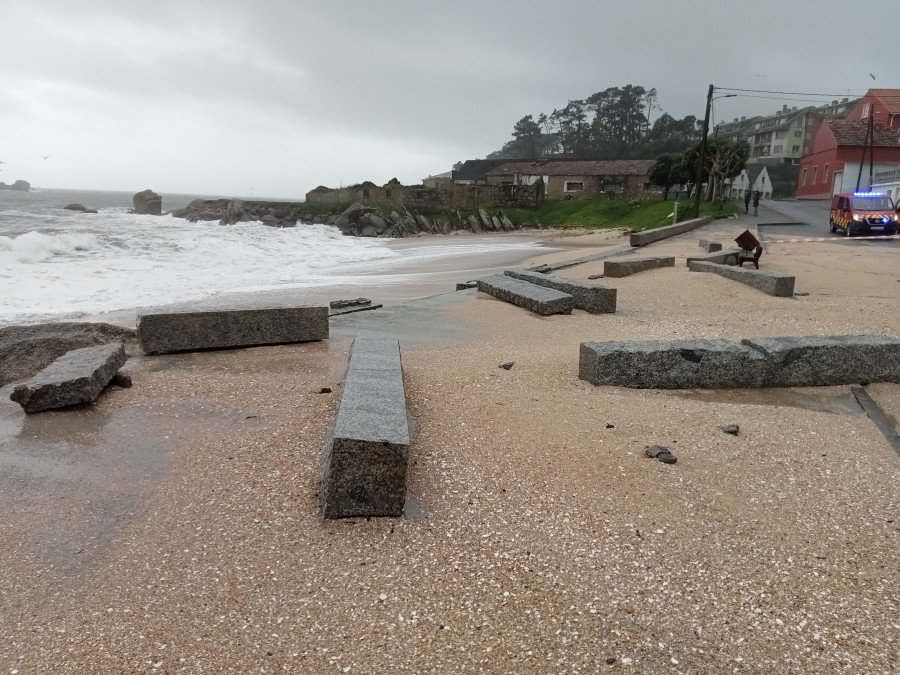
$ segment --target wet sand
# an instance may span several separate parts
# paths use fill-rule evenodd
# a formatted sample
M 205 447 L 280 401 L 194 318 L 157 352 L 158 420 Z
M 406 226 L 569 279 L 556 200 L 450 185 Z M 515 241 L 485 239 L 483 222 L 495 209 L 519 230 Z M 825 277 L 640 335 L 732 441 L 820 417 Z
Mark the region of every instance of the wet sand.
M 418 299 L 386 304 L 386 309 L 332 318 L 330 340 L 318 343 L 131 359 L 132 389 L 110 389 L 93 405 L 26 418 L 10 401 L 0 405 L 0 533 L 7 545 L 0 550 L 0 668 L 21 673 L 222 672 L 648 673 L 891 672 L 900 668 L 899 459 L 845 387 L 720 391 L 655 391 L 592 386 L 577 378 L 578 344 L 585 340 L 877 333 L 899 337 L 900 246 L 772 245 L 760 267 L 797 274 L 799 297 L 776 299 L 717 276 L 686 271 L 684 261 L 701 237 L 730 241 L 747 223 L 728 220 L 654 245 L 638 254 L 676 255 L 676 266 L 603 282 L 619 289 L 616 314 L 540 317 L 471 290 L 430 297 L 423 284 L 407 291 Z M 414 428 L 408 494 L 422 512 L 417 518 L 321 521 L 315 505 L 319 452 L 340 391 L 348 347 L 359 330 L 396 335 L 401 339 L 407 399 Z M 603 233 L 549 244 L 562 250 L 517 261 L 526 264 L 579 257 L 626 240 Z M 900 384 L 872 384 L 867 391 L 896 421 L 900 416 Z M 671 447 L 679 462 L 668 466 L 644 456 L 644 447 L 657 443 Z M 601 261 L 559 271 L 575 280 L 602 273 Z M 347 289 L 381 302 L 382 286 Z M 738 437 L 722 433 L 720 425 L 740 424 Z M 330 386 L 332 394 L 310 394 L 316 386 Z

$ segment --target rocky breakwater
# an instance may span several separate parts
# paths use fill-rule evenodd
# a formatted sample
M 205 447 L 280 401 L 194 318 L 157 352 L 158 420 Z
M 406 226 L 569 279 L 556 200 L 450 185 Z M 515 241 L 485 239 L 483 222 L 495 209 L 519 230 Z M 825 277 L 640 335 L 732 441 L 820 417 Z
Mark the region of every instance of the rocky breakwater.
M 495 215 L 488 214 L 484 209 L 480 209 L 477 215 L 464 215 L 458 210 L 437 215 L 417 214 L 404 207 L 382 216 L 375 208 L 355 203 L 337 215 L 313 215 L 304 209 L 305 203 L 279 202 L 252 202 L 235 199 L 220 199 L 212 200 L 196 199 L 184 208 L 172 212 L 173 216 L 187 219 L 192 222 L 218 220 L 221 225 L 231 225 L 243 222 L 258 221 L 273 227 L 294 227 L 298 224 L 323 224 L 335 226 L 345 235 L 352 236 L 401 238 L 429 234 L 447 234 L 461 230 L 477 233 L 514 231 L 521 228 L 500 211 Z

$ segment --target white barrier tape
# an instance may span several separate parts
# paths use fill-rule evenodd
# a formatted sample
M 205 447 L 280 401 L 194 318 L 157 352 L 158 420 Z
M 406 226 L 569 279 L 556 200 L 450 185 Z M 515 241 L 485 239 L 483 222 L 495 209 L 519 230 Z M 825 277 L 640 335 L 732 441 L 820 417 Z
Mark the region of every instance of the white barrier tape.
M 762 244 L 792 243 L 809 242 L 830 241 L 837 242 L 848 241 L 847 237 L 821 237 L 817 238 L 801 238 L 789 239 L 767 240 L 763 240 Z M 900 235 L 882 235 L 880 236 L 856 236 L 848 239 L 855 240 L 896 240 L 900 239 Z

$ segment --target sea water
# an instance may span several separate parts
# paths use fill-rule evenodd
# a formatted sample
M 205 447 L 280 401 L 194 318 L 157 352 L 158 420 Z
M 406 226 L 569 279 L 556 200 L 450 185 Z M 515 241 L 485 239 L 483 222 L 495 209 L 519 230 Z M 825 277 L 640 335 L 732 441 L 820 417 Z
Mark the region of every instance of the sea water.
M 385 239 L 343 236 L 335 227 L 324 225 L 299 225 L 293 228 L 272 228 L 257 221 L 222 227 L 216 221 L 193 223 L 170 215 L 152 216 L 129 213 L 133 193 L 39 189 L 28 192 L 0 191 L 0 325 L 83 319 L 105 313 L 196 300 L 228 294 L 375 283 L 375 275 L 412 265 L 420 269 L 448 258 L 511 248 L 533 249 L 537 242 L 478 238 L 467 244 L 455 238 L 434 237 L 434 244 L 393 249 Z M 197 195 L 163 195 L 163 208 L 168 211 L 187 205 Z M 63 209 L 70 202 L 99 210 L 94 214 Z M 390 283 L 390 276 L 381 276 L 377 283 Z M 407 274 L 402 282 L 412 282 Z

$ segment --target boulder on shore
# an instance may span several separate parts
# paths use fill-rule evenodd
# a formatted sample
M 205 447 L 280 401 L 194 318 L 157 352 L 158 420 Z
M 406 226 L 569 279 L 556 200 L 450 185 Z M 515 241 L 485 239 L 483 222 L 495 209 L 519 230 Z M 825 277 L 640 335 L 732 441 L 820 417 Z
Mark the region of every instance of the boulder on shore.
M 134 194 L 133 198 L 134 212 L 137 214 L 161 215 L 162 211 L 162 197 L 150 189 Z
M 87 210 L 85 206 L 79 203 L 71 203 L 62 208 L 66 210 L 70 210 L 83 212 Z

